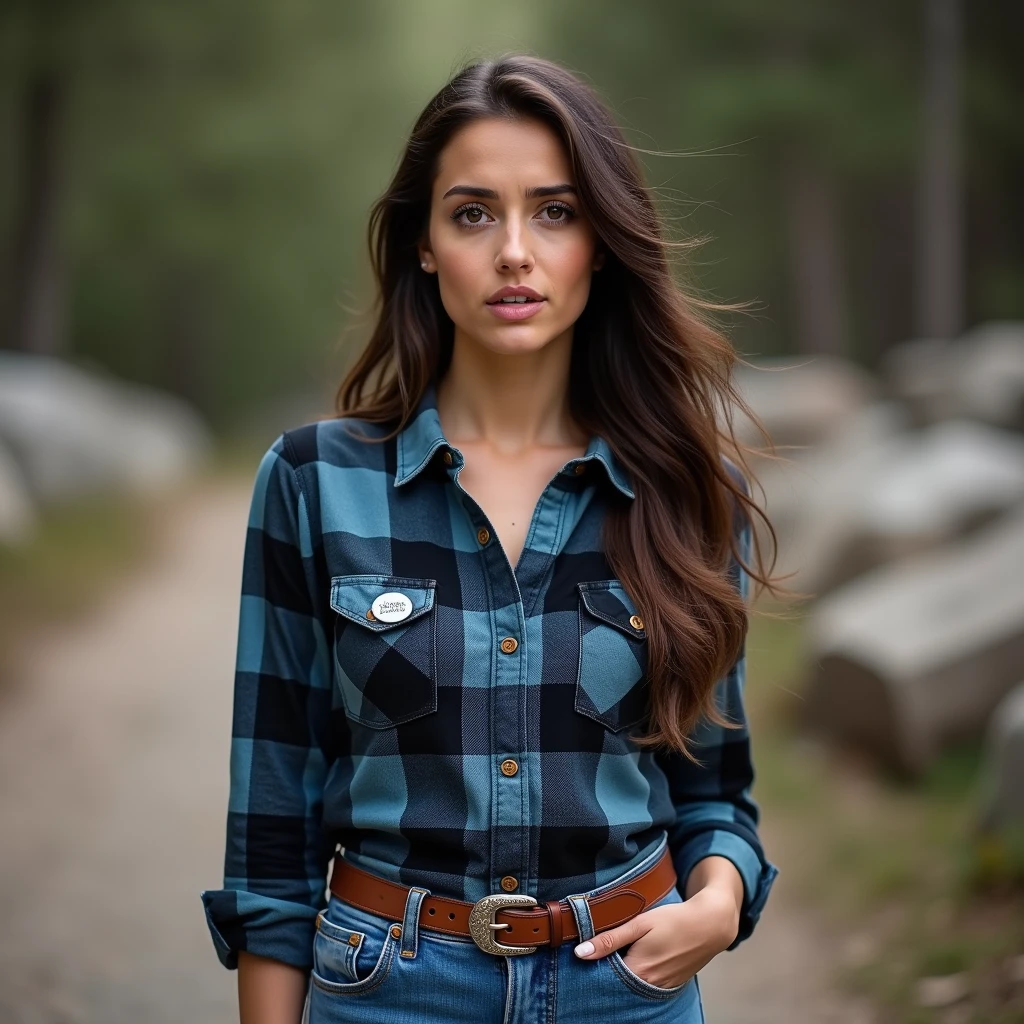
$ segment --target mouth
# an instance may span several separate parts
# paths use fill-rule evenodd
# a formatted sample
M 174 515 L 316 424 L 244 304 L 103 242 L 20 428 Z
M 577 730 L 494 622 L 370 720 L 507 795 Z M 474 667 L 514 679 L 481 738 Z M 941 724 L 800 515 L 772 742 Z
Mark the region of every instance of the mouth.
M 493 302 L 486 303 L 487 307 L 495 316 L 507 321 L 518 321 L 526 319 L 536 314 L 546 303 L 545 299 L 526 296 L 509 296 Z

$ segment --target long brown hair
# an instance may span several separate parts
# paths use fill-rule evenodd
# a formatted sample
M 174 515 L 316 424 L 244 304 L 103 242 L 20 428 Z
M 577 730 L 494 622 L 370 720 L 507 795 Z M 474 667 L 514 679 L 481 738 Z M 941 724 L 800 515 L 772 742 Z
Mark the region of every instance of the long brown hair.
M 600 288 L 592 289 L 586 308 L 575 324 L 569 388 L 570 410 L 581 427 L 604 437 L 630 475 L 636 499 L 612 504 L 604 526 L 605 558 L 641 612 L 648 638 L 649 724 L 639 743 L 678 750 L 695 761 L 686 739 L 703 714 L 716 724 L 734 728 L 715 707 L 714 686 L 739 657 L 748 626 L 747 607 L 730 576 L 730 555 L 762 586 L 775 593 L 755 531 L 756 568 L 743 559 L 738 541 L 752 514 L 759 514 L 775 542 L 770 522 L 753 500 L 743 475 L 728 466 L 723 455 L 750 475 L 731 423 L 735 406 L 760 425 L 731 382 L 731 370 L 738 357 L 710 314 L 734 308 L 685 295 L 673 278 L 670 252 L 695 243 L 668 241 L 632 149 L 594 91 L 559 64 L 528 55 L 513 54 L 463 67 L 431 100 L 417 120 L 391 183 L 371 209 L 368 237 L 372 269 L 377 283 L 376 322 L 368 343 L 337 390 L 336 412 L 382 423 L 395 421 L 395 434 L 406 424 L 428 384 L 443 377 L 451 359 L 454 327 L 441 302 L 436 276 L 421 272 L 417 244 L 426 233 L 438 156 L 455 131 L 480 117 L 537 118 L 554 130 L 567 148 L 580 203 L 607 253 Z

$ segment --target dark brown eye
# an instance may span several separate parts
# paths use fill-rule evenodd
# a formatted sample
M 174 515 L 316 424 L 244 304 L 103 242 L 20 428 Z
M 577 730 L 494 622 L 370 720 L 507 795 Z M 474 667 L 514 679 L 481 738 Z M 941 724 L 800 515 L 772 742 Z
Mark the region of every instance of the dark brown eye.
M 482 217 L 482 211 L 475 208 L 471 208 L 465 211 L 464 210 L 466 216 L 470 221 L 472 223 L 478 223 L 480 218 Z

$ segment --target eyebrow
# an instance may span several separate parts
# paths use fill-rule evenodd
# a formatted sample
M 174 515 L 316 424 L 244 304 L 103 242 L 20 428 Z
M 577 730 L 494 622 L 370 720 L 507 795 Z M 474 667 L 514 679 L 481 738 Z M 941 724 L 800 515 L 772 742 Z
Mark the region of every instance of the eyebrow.
M 475 186 L 463 185 L 455 185 L 443 194 L 442 200 L 454 195 L 462 195 L 495 200 L 500 199 L 499 193 L 494 190 Z M 526 199 L 544 197 L 568 193 L 577 194 L 577 190 L 573 185 L 565 183 L 555 185 L 530 187 L 525 190 Z

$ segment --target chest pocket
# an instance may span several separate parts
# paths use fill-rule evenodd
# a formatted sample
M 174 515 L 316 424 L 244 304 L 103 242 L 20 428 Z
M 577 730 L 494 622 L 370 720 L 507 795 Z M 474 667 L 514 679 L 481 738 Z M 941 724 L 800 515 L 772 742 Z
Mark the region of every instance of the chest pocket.
M 334 576 L 331 581 L 331 607 L 337 614 L 333 643 L 342 698 L 349 718 L 373 729 L 388 729 L 437 710 L 437 686 L 435 666 L 435 580 L 376 575 Z
M 643 624 L 632 601 L 618 580 L 579 582 L 579 662 L 575 706 L 576 711 L 600 722 L 611 731 L 616 732 L 642 721 L 647 711 L 646 669 L 647 665 L 647 639 Z

